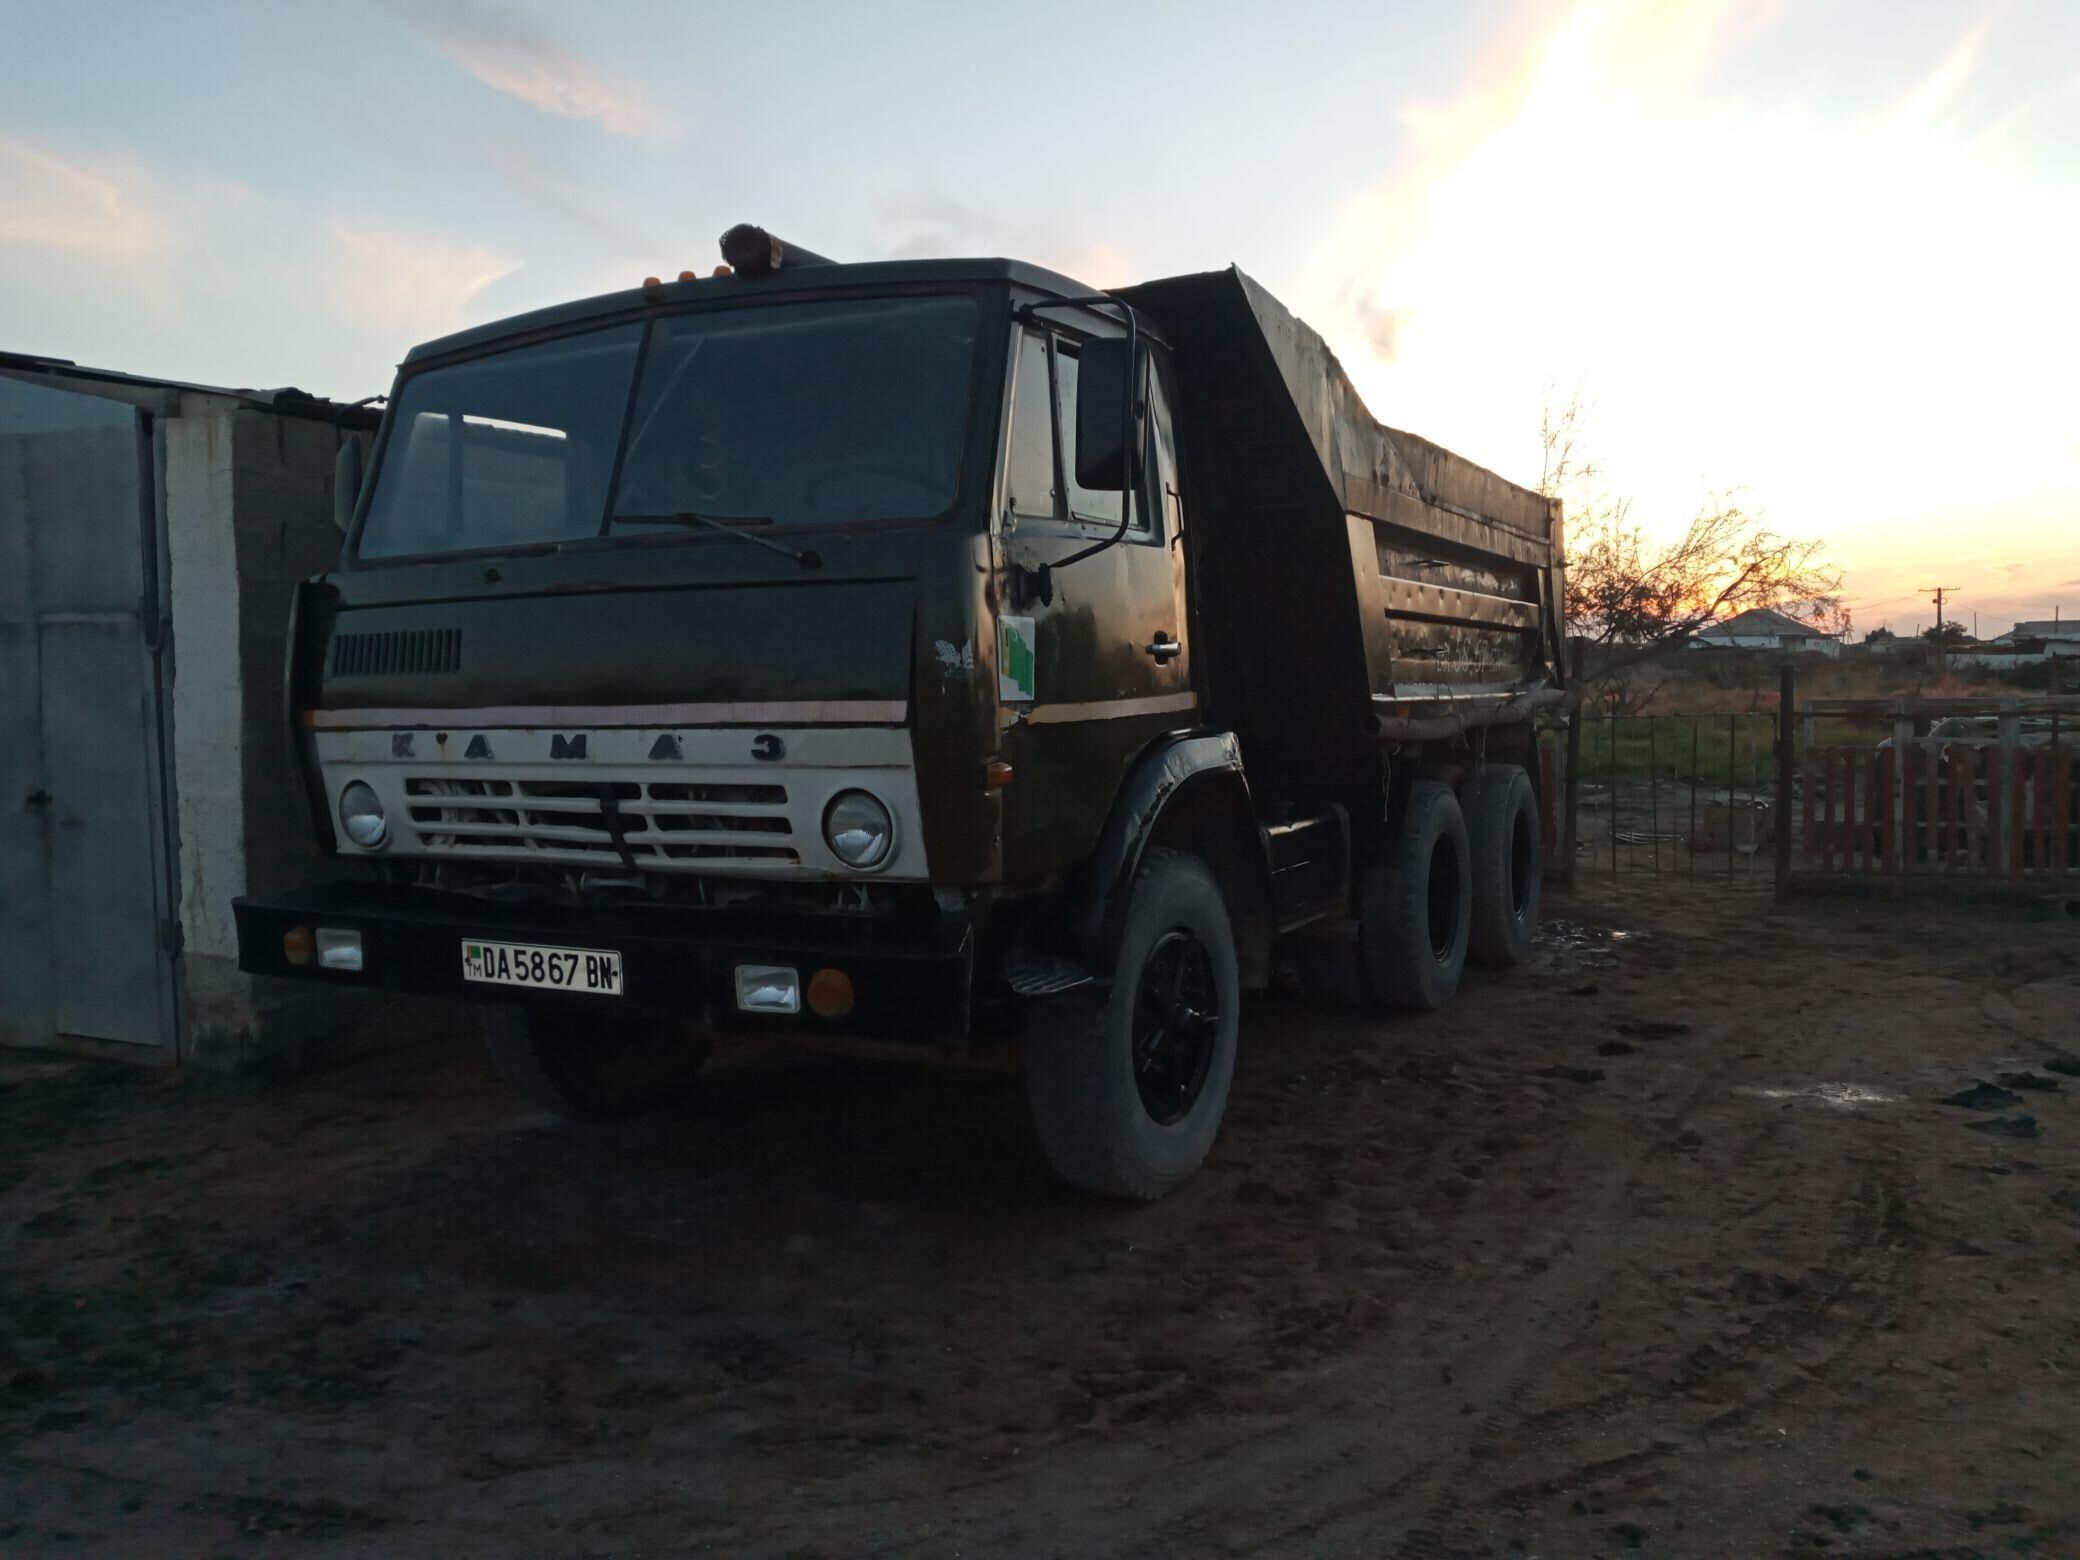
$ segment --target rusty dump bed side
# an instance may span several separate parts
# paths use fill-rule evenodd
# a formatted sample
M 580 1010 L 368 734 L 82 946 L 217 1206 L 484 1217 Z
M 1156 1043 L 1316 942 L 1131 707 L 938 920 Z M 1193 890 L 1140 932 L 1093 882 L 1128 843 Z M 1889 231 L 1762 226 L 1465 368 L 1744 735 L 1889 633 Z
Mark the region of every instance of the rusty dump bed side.
M 1374 420 L 1326 342 L 1248 276 L 1232 269 L 1137 284 L 1118 294 L 1154 321 L 1173 347 L 1183 413 L 1193 542 L 1194 648 L 1212 717 L 1242 734 L 1254 772 L 1271 762 L 1324 778 L 1353 772 L 1367 762 L 1367 716 L 1423 716 L 1490 704 L 1559 680 L 1560 506 L 1423 439 Z

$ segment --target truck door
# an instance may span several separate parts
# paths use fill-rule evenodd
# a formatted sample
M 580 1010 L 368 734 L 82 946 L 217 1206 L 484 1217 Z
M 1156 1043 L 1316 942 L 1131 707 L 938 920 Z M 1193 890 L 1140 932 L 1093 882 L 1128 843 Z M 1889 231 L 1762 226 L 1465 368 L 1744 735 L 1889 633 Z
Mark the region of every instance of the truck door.
M 1075 403 L 1080 342 L 1118 327 L 1091 319 L 1075 327 L 1021 326 L 1014 353 L 999 515 L 998 668 L 1001 750 L 1015 774 L 1004 800 L 1004 866 L 1007 879 L 1029 881 L 1078 860 L 1092 848 L 1127 766 L 1156 735 L 1196 724 L 1184 590 L 1183 518 L 1166 358 L 1156 350 L 1141 480 L 1132 495 L 1086 491 L 1074 481 Z M 1120 543 L 1061 569 L 1045 568 L 1117 532 L 1122 501 L 1130 504 L 1129 525 Z

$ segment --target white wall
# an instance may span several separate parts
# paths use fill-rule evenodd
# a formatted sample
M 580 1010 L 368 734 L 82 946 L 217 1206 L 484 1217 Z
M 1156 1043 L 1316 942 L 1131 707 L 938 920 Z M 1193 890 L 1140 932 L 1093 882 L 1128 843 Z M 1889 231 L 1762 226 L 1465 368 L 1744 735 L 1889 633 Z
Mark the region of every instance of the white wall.
M 233 518 L 233 413 L 191 406 L 165 424 L 166 536 L 174 633 L 171 701 L 180 892 L 179 912 L 190 1001 L 190 1045 L 200 1030 L 244 1031 L 252 1023 L 246 983 L 236 976 L 237 941 L 230 900 L 245 892 L 243 725 L 237 544 Z

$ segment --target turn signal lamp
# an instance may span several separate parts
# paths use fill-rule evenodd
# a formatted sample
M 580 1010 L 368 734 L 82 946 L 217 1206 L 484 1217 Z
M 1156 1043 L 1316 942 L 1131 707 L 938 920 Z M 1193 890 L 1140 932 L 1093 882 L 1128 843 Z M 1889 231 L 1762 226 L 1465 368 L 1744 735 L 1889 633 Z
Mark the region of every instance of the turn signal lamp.
M 988 760 L 984 767 L 984 790 L 993 790 L 1002 789 L 1012 783 L 1015 773 L 1013 766 L 1001 758 Z
M 806 991 L 806 1002 L 812 1012 L 823 1018 L 840 1018 L 849 1013 L 855 1005 L 856 995 L 852 980 L 845 972 L 832 968 L 825 968 L 816 972 L 811 978 Z
M 315 957 L 316 944 L 312 929 L 297 925 L 283 934 L 282 945 L 284 958 L 292 965 L 303 966 L 310 964 Z

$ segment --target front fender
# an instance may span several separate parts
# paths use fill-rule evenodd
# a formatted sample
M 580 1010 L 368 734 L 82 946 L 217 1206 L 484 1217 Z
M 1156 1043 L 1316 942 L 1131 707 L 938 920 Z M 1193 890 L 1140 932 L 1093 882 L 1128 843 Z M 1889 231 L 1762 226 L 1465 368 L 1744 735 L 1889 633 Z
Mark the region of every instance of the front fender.
M 1254 862 L 1264 863 L 1262 836 L 1256 829 L 1239 744 L 1232 732 L 1167 734 L 1141 753 L 1121 786 L 1092 855 L 1071 894 L 1066 925 L 1074 942 L 1092 969 L 1105 969 L 1124 907 L 1147 846 L 1156 835 L 1165 813 L 1185 796 L 1199 797 L 1206 788 L 1218 788 L 1239 825 L 1246 825 L 1255 841 Z

